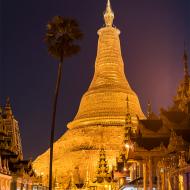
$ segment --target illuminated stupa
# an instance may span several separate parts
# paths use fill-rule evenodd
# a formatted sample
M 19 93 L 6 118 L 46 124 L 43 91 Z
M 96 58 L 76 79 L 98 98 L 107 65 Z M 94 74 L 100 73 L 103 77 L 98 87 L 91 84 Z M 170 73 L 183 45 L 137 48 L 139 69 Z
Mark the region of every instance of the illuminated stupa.
M 96 170 L 100 147 L 104 146 L 107 156 L 109 166 L 115 165 L 115 159 L 122 147 L 124 129 L 126 113 L 126 99 L 129 99 L 129 109 L 134 125 L 137 124 L 137 116 L 141 119 L 145 118 L 140 106 L 138 98 L 134 91 L 131 88 L 126 78 L 124 71 L 124 65 L 121 53 L 119 36 L 120 32 L 116 27 L 113 27 L 114 14 L 111 8 L 110 1 L 108 0 L 106 10 L 104 14 L 105 26 L 101 28 L 98 32 L 99 37 L 97 55 L 96 59 L 94 76 L 89 88 L 82 98 L 78 112 L 73 121 L 68 124 L 68 129 L 64 135 L 54 144 L 54 157 L 53 170 L 57 180 L 64 183 L 70 180 L 72 174 L 74 179 L 79 184 L 80 180 L 84 182 L 86 175 L 88 169 L 89 178 L 93 179 L 96 175 Z M 39 173 L 43 172 L 44 175 L 43 180 L 48 179 L 49 151 L 48 149 L 44 154 L 40 155 L 34 162 L 34 167 Z M 78 176 L 74 175 L 77 173 Z

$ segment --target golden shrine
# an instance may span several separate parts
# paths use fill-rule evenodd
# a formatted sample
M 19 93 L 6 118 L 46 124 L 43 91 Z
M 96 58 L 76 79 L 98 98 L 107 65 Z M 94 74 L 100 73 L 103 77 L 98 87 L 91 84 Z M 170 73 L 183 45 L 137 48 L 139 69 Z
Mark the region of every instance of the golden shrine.
M 95 71 L 94 76 L 89 88 L 82 98 L 79 109 L 73 121 L 67 124 L 68 129 L 64 135 L 54 143 L 54 158 L 53 167 L 54 179 L 62 186 L 68 184 L 72 181 L 79 185 L 84 183 L 88 172 L 88 177 L 93 180 L 96 176 L 96 171 L 100 148 L 103 146 L 106 152 L 109 167 L 111 171 L 113 165 L 116 165 L 116 157 L 122 149 L 123 137 L 127 105 L 126 104 L 126 100 L 128 97 L 129 110 L 133 124 L 136 126 L 138 121 L 137 117 L 140 119 L 146 119 L 141 109 L 138 98 L 134 91 L 131 88 L 126 78 L 124 71 L 124 65 L 122 57 L 119 37 L 120 31 L 114 25 L 113 27 L 114 14 L 111 8 L 110 1 L 108 0 L 105 13 L 104 14 L 105 26 L 98 31 L 99 38 L 98 43 L 97 55 L 95 65 Z M 49 150 L 38 157 L 32 164 L 38 173 L 43 172 L 43 182 L 46 186 L 48 182 L 49 162 Z

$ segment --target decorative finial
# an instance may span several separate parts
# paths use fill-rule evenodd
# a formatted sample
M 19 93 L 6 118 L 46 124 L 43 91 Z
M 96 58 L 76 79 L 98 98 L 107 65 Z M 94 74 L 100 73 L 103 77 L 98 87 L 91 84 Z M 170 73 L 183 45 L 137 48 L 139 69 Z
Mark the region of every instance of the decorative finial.
M 129 99 L 127 95 L 126 101 L 126 105 L 127 103 L 126 107 L 127 111 L 126 109 L 126 124 L 131 124 L 131 115 L 129 111 Z
M 106 153 L 104 149 L 105 148 L 101 148 L 101 149 L 99 153 L 99 159 L 97 167 L 97 177 L 96 175 L 97 181 L 102 180 L 100 181 L 104 181 L 104 179 L 107 180 L 106 178 L 111 177 L 111 173 L 109 171 L 109 167 L 108 162 L 106 158 Z
M 148 101 L 147 110 L 147 117 L 149 118 L 152 113 L 152 106 L 150 101 Z
M 12 111 L 10 102 L 10 98 L 8 97 L 7 96 L 5 110 L 5 114 L 8 116 L 12 115 Z
M 185 46 L 185 42 L 184 45 L 184 53 L 183 57 L 184 69 L 184 87 L 183 92 L 186 97 L 188 97 L 189 85 L 189 79 L 188 64 L 188 58 L 187 51 Z
M 110 0 L 107 0 L 107 4 L 105 14 L 104 12 L 104 17 L 105 23 L 107 27 L 112 27 L 114 18 L 114 14 L 111 8 L 111 5 Z
M 184 71 L 185 77 L 189 78 L 187 77 L 189 77 L 188 68 L 188 57 L 186 48 L 184 48 L 183 62 L 184 64 Z
M 6 100 L 6 107 L 10 107 L 10 97 L 7 97 Z

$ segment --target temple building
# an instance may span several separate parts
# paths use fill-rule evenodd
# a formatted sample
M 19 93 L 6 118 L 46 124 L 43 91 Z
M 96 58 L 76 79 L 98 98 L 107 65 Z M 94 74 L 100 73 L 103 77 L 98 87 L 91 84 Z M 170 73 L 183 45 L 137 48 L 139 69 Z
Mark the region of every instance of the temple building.
M 126 122 L 127 139 L 124 143 L 125 149 L 117 160 L 117 165 L 119 166 L 115 172 L 115 176 L 120 180 L 125 182 L 120 187 L 124 189 L 129 189 L 136 188 L 146 190 L 150 189 L 169 190 L 190 190 L 190 111 L 189 107 L 190 101 L 190 77 L 188 71 L 188 61 L 187 52 L 185 51 L 183 56 L 184 70 L 184 78 L 181 82 L 178 88 L 177 93 L 173 101 L 173 105 L 166 110 L 162 109 L 159 117 L 152 112 L 150 103 L 148 106 L 147 119 L 139 119 L 136 133 L 130 132 L 131 122 Z
M 18 122 L 15 118 L 12 111 L 9 98 L 7 98 L 6 104 L 4 108 L 3 109 L 0 105 L 0 189 L 3 190 L 21 190 L 23 189 L 27 190 L 32 189 L 32 188 L 35 183 L 38 183 L 38 179 L 35 177 L 35 173 L 32 168 L 32 164 L 31 160 L 23 160 L 22 146 L 21 141 Z
M 74 120 L 68 123 L 68 129 L 63 136 L 54 143 L 53 177 L 55 185 L 55 189 L 81 189 L 104 190 L 102 189 L 151 190 L 155 189 L 162 190 L 171 190 L 173 189 L 186 190 L 190 189 L 190 120 L 190 79 L 188 71 L 188 58 L 186 50 L 183 57 L 184 67 L 184 78 L 180 84 L 175 98 L 171 107 L 167 109 L 162 109 L 160 115 L 158 116 L 152 112 L 151 105 L 149 102 L 146 117 L 141 109 L 138 97 L 129 84 L 124 72 L 124 65 L 121 52 L 119 35 L 121 31 L 113 25 L 114 17 L 114 13 L 108 0 L 104 16 L 105 25 L 97 31 L 99 36 L 94 76 L 88 89 L 84 94 L 81 100 L 79 108 Z M 49 161 L 49 149 L 37 158 L 32 164 L 38 173 L 44 172 L 42 179 L 43 185 L 48 185 Z

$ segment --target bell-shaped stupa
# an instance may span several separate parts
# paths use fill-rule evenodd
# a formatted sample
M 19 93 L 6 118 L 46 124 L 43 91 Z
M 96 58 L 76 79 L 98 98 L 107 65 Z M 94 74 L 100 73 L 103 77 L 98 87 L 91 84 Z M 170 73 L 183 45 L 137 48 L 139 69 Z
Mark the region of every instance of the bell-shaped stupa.
M 68 124 L 69 128 L 85 126 L 90 125 L 120 125 L 124 124 L 126 111 L 126 105 L 125 103 L 127 96 L 129 100 L 130 113 L 132 116 L 132 120 L 136 123 L 137 114 L 139 118 L 144 118 L 144 115 L 141 109 L 138 98 L 134 91 L 131 88 L 126 78 L 124 71 L 124 65 L 121 53 L 120 42 L 119 36 L 120 32 L 116 27 L 113 27 L 114 14 L 111 8 L 110 1 L 108 1 L 106 10 L 104 14 L 105 26 L 98 31 L 99 38 L 94 77 L 88 90 L 83 96 L 80 105 L 79 110 L 74 120 Z
M 134 91 L 131 88 L 126 78 L 124 71 L 124 65 L 121 53 L 120 42 L 119 36 L 120 32 L 117 28 L 113 26 L 114 15 L 109 0 L 108 0 L 106 10 L 104 14 L 105 26 L 101 28 L 98 32 L 99 37 L 97 55 L 96 59 L 94 76 L 89 88 L 82 98 L 78 112 L 73 121 L 68 124 L 68 130 L 54 145 L 54 157 L 53 170 L 55 171 L 57 180 L 66 184 L 70 180 L 72 175 L 76 183 L 84 182 L 88 171 L 89 178 L 93 179 L 96 175 L 97 162 L 100 148 L 103 146 L 106 152 L 110 169 L 115 163 L 115 159 L 118 155 L 121 149 L 123 141 L 125 121 L 127 109 L 126 100 L 128 97 L 129 110 L 133 124 L 137 124 L 137 116 L 141 119 L 145 118 L 140 106 L 138 98 Z M 40 155 L 34 162 L 34 167 L 39 173 L 43 172 L 44 174 L 43 180 L 48 179 L 49 153 L 48 149 L 44 154 Z

